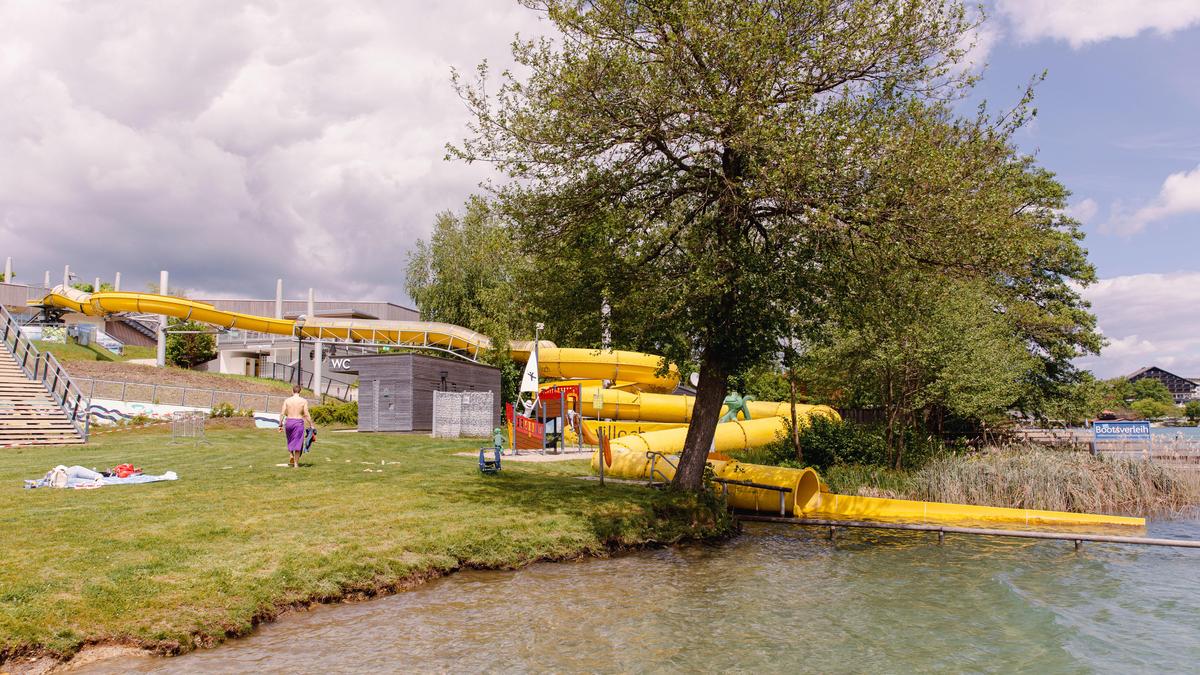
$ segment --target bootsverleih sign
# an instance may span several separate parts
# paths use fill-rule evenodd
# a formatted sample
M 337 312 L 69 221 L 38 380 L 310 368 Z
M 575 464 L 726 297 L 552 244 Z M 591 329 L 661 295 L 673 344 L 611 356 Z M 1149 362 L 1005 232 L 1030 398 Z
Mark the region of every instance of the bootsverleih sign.
M 1151 434 L 1149 421 L 1094 421 L 1093 426 L 1094 439 L 1098 441 L 1105 440 L 1128 440 L 1149 441 Z

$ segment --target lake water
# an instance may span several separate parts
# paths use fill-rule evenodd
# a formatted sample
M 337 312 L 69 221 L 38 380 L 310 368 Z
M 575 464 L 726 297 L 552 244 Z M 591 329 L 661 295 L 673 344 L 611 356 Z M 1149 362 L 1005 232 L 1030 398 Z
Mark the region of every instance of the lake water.
M 612 559 L 537 565 L 514 572 L 463 572 L 393 597 L 296 613 L 225 646 L 172 659 L 148 657 L 97 664 L 83 673 L 147 672 L 196 673 L 284 671 L 310 673 L 379 671 L 502 672 L 555 671 L 622 672 L 781 671 L 826 673 L 964 671 L 1063 673 L 1110 672 L 1189 672 L 1200 668 L 1200 550 L 1088 544 L 1077 554 L 1070 542 L 1044 542 L 948 535 L 942 547 L 933 533 L 842 530 L 833 544 L 822 529 L 748 523 L 744 535 L 718 546 L 690 546 L 642 552 Z M 1185 520 L 1152 523 L 1147 536 L 1200 539 L 1200 522 Z

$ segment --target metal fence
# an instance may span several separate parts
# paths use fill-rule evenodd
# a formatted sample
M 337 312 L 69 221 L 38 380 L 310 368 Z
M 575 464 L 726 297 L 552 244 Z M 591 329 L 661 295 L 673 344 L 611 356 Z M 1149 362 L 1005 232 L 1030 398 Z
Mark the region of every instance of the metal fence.
M 212 408 L 225 402 L 237 409 L 247 409 L 270 412 L 279 410 L 287 396 L 262 393 L 233 392 L 213 389 L 83 378 L 76 378 L 75 383 L 91 398 L 150 403 L 185 407 Z M 311 404 L 317 403 L 310 399 Z
M 260 362 L 258 376 L 279 381 L 295 383 L 299 381 L 302 387 L 313 390 L 314 373 L 310 370 L 301 369 L 298 375 L 296 367 L 272 362 Z M 351 382 L 340 380 L 328 375 L 322 374 L 322 395 L 338 399 L 344 402 L 357 400 L 357 388 L 353 386 Z
M 86 441 L 90 430 L 89 417 L 86 412 L 89 405 L 76 381 L 72 379 L 53 354 L 39 352 L 7 309 L 0 305 L 0 339 L 19 366 L 29 378 L 42 383 L 57 404 L 70 420 L 81 437 Z

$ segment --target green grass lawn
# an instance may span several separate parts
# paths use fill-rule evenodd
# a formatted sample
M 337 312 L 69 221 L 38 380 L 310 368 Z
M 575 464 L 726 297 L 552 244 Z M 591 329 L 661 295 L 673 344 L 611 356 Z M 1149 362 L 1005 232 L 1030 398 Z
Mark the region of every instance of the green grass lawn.
M 131 345 L 124 346 L 122 354 L 114 354 L 98 344 L 82 346 L 77 343 L 74 338 L 67 338 L 66 343 L 55 343 L 40 341 L 33 341 L 34 345 L 39 351 L 52 353 L 60 362 L 73 361 L 96 361 L 119 362 L 135 359 L 156 358 L 156 348 L 143 346 Z
M 288 606 L 396 590 L 424 578 L 463 567 L 511 568 L 532 562 L 601 553 L 620 547 L 728 534 L 729 520 L 693 498 L 625 485 L 600 485 L 573 477 L 590 473 L 584 461 L 535 464 L 508 462 L 499 476 L 481 476 L 474 459 L 452 454 L 477 447 L 474 443 L 435 440 L 422 436 L 323 433 L 301 469 L 279 468 L 287 457 L 277 432 L 264 430 L 209 430 L 210 446 L 169 445 L 169 433 L 160 429 L 96 434 L 86 447 L 0 449 L 0 658 L 40 653 L 68 656 L 85 643 L 131 643 L 171 654 L 244 633 Z M 38 477 L 58 463 L 104 468 L 129 461 L 151 473 L 178 472 L 175 482 L 85 490 L 23 489 L 21 479 Z
M 68 338 L 65 343 L 55 343 L 40 341 L 33 341 L 34 346 L 40 351 L 51 353 L 61 362 L 86 360 L 87 361 L 112 361 L 117 362 L 126 360 L 130 357 L 112 353 L 97 344 L 82 346 L 76 343 L 73 338 Z

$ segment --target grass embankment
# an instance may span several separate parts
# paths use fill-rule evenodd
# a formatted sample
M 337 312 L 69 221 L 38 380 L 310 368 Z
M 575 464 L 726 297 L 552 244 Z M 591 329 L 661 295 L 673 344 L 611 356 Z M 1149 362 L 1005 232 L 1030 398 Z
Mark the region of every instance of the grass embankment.
M 53 354 L 60 362 L 77 361 L 122 362 L 132 359 L 155 358 L 156 354 L 155 348 L 129 345 L 125 346 L 122 354 L 115 354 L 97 344 L 82 346 L 76 343 L 73 338 L 69 338 L 65 343 L 55 343 L 39 341 L 32 341 L 39 351 Z
M 436 441 L 426 437 L 325 433 L 300 470 L 275 467 L 286 460 L 280 435 L 267 430 L 222 430 L 209 433 L 210 446 L 170 445 L 168 433 L 149 430 L 108 435 L 84 447 L 9 449 L 0 454 L 0 529 L 6 536 L 0 551 L 0 662 L 21 654 L 68 656 L 85 644 L 121 643 L 174 653 L 245 633 L 290 606 L 393 591 L 461 567 L 510 568 L 541 560 L 557 560 L 656 543 L 727 535 L 732 527 L 726 515 L 691 498 L 623 485 L 601 486 L 572 477 L 590 473 L 584 460 L 541 464 L 507 463 L 499 476 L 481 476 L 473 459 L 452 454 L 477 447 L 473 442 Z M 101 468 L 130 461 L 152 473 L 176 470 L 179 481 L 88 490 L 21 489 L 21 479 L 38 477 L 59 462 Z
M 832 491 L 840 493 L 1005 507 L 1143 516 L 1168 515 L 1200 505 L 1200 470 L 1177 468 L 1139 459 L 1093 457 L 1086 453 L 1055 451 L 1034 447 L 996 449 L 965 455 L 948 455 L 933 458 L 920 468 L 908 471 L 897 471 L 871 466 L 835 466 L 821 473 Z
M 242 375 L 231 375 L 192 370 L 169 366 L 164 368 L 132 363 L 81 361 L 64 361 L 63 365 L 74 378 L 91 378 L 108 381 L 205 389 L 254 394 L 287 395 L 291 394 L 291 383 Z M 96 396 L 114 395 L 106 389 L 98 389 Z M 303 394 L 311 397 L 311 391 L 305 389 Z

